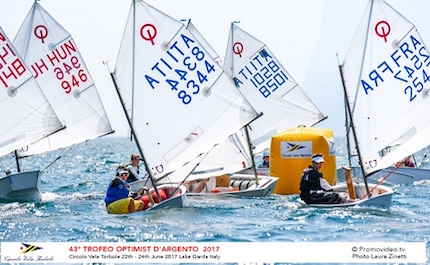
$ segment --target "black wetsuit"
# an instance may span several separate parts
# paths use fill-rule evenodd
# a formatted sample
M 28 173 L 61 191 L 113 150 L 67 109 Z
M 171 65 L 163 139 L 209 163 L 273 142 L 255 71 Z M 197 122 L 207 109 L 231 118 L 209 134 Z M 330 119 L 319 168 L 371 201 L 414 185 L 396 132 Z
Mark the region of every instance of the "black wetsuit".
M 300 194 L 301 199 L 308 204 L 336 204 L 341 202 L 339 195 L 331 190 L 325 190 L 321 185 L 320 178 L 323 178 L 323 174 L 310 165 L 309 167 L 304 170 L 301 177 L 300 186 L 301 193 Z
M 126 181 L 128 183 L 129 183 L 139 180 L 133 173 L 129 168 L 130 166 L 133 167 L 133 163 L 132 165 L 131 163 L 127 165 L 128 173 L 129 171 L 129 176 Z M 137 166 L 136 172 L 139 176 L 139 166 Z

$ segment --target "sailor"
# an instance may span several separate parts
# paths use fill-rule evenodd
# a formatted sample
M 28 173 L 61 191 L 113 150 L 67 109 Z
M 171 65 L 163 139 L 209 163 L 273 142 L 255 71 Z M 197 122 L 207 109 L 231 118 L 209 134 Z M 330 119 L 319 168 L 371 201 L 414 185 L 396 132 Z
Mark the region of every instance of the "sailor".
M 270 161 L 269 154 L 266 150 L 263 154 L 263 161 L 259 166 L 259 168 L 269 168 L 269 163 Z
M 132 154 L 131 157 L 130 162 L 127 166 L 127 169 L 129 173 L 129 176 L 126 182 L 130 183 L 142 179 L 139 174 L 140 173 L 139 168 L 139 163 L 141 159 L 139 155 L 137 154 Z
M 126 214 L 144 210 L 146 205 L 139 199 L 137 197 L 135 201 L 130 195 L 129 185 L 125 182 L 129 176 L 128 172 L 124 166 L 119 166 L 115 177 L 110 183 L 106 193 L 105 201 L 108 213 L 113 214 Z M 137 196 L 135 194 L 131 196 Z
M 415 165 L 413 161 L 412 161 L 410 156 L 407 156 L 407 157 L 397 163 L 396 166 L 414 167 L 415 167 Z
M 323 175 L 320 171 L 325 161 L 323 156 L 321 153 L 317 153 L 312 156 L 312 165 L 305 169 L 304 170 L 301 177 L 300 186 L 301 191 L 300 196 L 301 199 L 308 204 L 336 204 L 341 203 L 341 197 L 335 192 L 333 190 L 329 183 L 323 178 Z

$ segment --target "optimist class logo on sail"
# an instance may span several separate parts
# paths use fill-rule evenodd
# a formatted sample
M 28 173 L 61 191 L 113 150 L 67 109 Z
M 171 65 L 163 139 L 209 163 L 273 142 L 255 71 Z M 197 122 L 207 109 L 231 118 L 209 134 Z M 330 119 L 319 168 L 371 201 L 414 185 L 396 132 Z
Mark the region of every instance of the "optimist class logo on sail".
M 391 49 L 393 45 L 396 50 L 381 60 L 376 67 L 372 69 L 367 74 L 363 74 L 362 78 L 360 82 L 362 88 L 366 95 L 371 95 L 374 90 L 380 86 L 400 86 L 405 97 L 409 102 L 413 102 L 424 89 L 424 84 L 430 81 L 430 59 L 430 55 L 417 31 L 414 31 L 403 38 L 401 43 L 394 39 L 390 44 L 389 38 L 392 30 L 390 25 L 386 20 L 381 20 L 375 25 L 374 32 L 386 45 L 387 49 Z
M 204 49 L 199 44 L 188 32 L 182 31 L 182 33 L 178 33 L 169 43 L 161 43 L 161 49 L 166 49 L 165 54 L 161 57 L 157 58 L 155 63 L 152 64 L 149 72 L 143 76 L 153 90 L 157 88 L 166 86 L 169 90 L 174 92 L 181 103 L 187 105 L 191 103 L 193 98 L 201 92 L 205 96 L 209 95 L 209 88 L 219 75 L 221 71 L 217 68 L 211 57 L 208 57 Z M 140 34 L 144 42 L 149 42 L 152 46 L 156 46 L 157 28 L 151 24 L 145 24 L 141 27 Z M 153 47 L 159 49 L 160 47 Z

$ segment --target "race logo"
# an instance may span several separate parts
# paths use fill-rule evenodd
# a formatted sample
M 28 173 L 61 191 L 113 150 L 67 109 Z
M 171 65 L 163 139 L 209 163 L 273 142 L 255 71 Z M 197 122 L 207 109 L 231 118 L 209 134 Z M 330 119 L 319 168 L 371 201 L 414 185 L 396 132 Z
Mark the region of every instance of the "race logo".
M 23 250 L 19 253 L 22 254 L 26 254 L 40 249 L 44 249 L 43 248 L 35 245 L 26 244 L 24 243 L 20 243 L 24 246 L 21 246 L 21 250 Z
M 281 142 L 281 157 L 284 158 L 310 158 L 312 155 L 312 141 L 298 142 L 294 142 L 288 141 L 290 142 L 283 142 L 285 141 Z
M 40 247 L 39 245 L 22 243 L 16 242 L 7 242 L 7 244 L 1 241 L 1 259 L 0 263 L 43 263 L 54 262 L 54 255 L 52 255 L 50 250 L 45 247 Z

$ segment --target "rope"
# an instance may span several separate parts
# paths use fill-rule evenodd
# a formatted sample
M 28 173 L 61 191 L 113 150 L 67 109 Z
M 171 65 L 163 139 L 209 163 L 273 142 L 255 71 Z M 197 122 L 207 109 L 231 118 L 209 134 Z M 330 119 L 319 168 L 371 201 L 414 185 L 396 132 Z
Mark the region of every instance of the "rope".
M 364 198 L 369 196 L 369 194 L 371 194 L 375 189 L 376 188 L 392 174 L 400 165 L 401 164 L 397 164 L 391 172 L 390 172 L 381 180 L 366 194 L 359 199 L 361 200 L 365 199 Z

